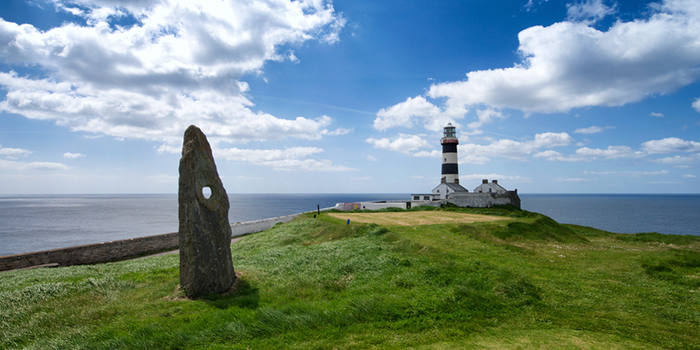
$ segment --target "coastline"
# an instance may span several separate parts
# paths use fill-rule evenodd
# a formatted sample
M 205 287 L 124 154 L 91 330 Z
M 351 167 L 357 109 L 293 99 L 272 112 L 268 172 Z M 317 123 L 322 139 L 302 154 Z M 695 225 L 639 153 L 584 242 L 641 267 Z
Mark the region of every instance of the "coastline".
M 56 267 L 102 263 L 123 260 L 177 250 L 179 246 L 178 232 L 177 232 L 89 244 L 63 248 L 0 256 L 0 272 L 21 269 L 45 267 Z M 305 213 L 297 213 L 288 215 L 231 224 L 232 234 L 232 239 L 242 236 L 267 230 L 276 224 L 287 222 Z

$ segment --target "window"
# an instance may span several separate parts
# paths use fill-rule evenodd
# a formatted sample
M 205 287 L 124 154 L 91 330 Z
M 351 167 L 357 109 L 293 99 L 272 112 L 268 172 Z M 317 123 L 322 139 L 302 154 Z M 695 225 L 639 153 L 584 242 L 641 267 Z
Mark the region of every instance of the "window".
M 419 200 L 420 196 L 413 196 L 413 200 Z
M 424 196 L 424 200 L 430 200 L 430 196 Z

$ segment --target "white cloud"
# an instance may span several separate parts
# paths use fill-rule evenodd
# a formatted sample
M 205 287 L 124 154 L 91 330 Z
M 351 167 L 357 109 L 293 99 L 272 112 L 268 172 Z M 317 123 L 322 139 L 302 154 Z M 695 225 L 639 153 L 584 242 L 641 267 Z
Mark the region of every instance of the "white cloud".
M 629 21 L 618 20 L 604 32 L 588 25 L 587 19 L 600 19 L 614 10 L 598 1 L 589 1 L 568 7 L 571 21 L 555 23 L 549 26 L 534 26 L 521 31 L 518 36 L 522 62 L 508 68 L 467 72 L 465 80 L 431 85 L 425 96 L 434 99 L 444 99 L 444 109 L 418 96 L 412 100 L 420 100 L 423 106 L 429 106 L 432 114 L 441 109 L 465 112 L 470 106 L 483 105 L 496 109 L 511 108 L 530 113 L 566 112 L 574 108 L 594 106 L 619 106 L 638 101 L 655 94 L 666 94 L 700 80 L 700 47 L 697 43 L 697 34 L 700 30 L 700 12 L 696 1 L 680 0 L 665 0 L 658 6 L 651 8 L 646 17 Z M 413 111 L 410 105 L 404 102 L 403 116 L 427 114 Z M 700 109 L 700 103 L 695 102 L 694 107 Z
M 586 182 L 591 181 L 590 179 L 580 178 L 558 178 L 554 180 L 560 182 Z
M 353 177 L 355 178 L 351 178 L 351 180 L 356 181 L 369 181 L 373 179 L 370 177 Z
M 645 156 L 644 152 L 635 151 L 627 146 L 610 146 L 606 149 L 593 149 L 586 147 L 581 148 L 576 150 L 576 155 L 583 157 L 588 157 L 593 159 L 602 158 L 608 159 L 631 158 L 640 158 Z
M 650 112 L 652 113 L 648 114 L 653 117 L 656 117 L 661 118 L 665 117 L 663 113 Z
M 74 159 L 78 158 L 82 158 L 86 157 L 85 155 L 80 153 L 75 153 L 67 152 L 63 154 L 64 159 L 65 158 Z
M 430 157 L 437 158 L 441 157 L 441 154 L 442 152 L 438 150 L 433 150 L 429 152 L 427 151 L 420 151 L 414 154 L 415 157 Z
M 291 147 L 293 148 L 264 150 L 231 148 L 225 149 L 213 149 L 215 157 L 228 160 L 249 162 L 257 165 L 270 166 L 275 170 L 290 171 L 322 171 L 326 172 L 343 171 L 352 171 L 357 170 L 350 167 L 335 165 L 329 160 L 302 159 L 310 155 L 323 152 L 323 149 L 315 147 Z
M 567 19 L 571 21 L 591 24 L 599 21 L 605 17 L 616 12 L 615 6 L 609 7 L 604 4 L 602 0 L 584 0 L 584 1 L 571 4 L 567 4 Z
M 332 136 L 345 135 L 355 130 L 353 128 L 347 129 L 349 128 L 338 128 L 332 131 L 324 130 L 322 130 L 319 134 Z
M 376 162 L 380 160 L 375 157 L 371 155 L 366 155 L 366 157 L 365 158 L 370 161 Z
M 654 176 L 661 175 L 666 175 L 670 172 L 666 170 L 662 170 L 660 171 L 607 171 L 601 172 L 589 171 L 585 171 L 584 174 L 603 175 L 618 175 L 628 177 Z
M 476 165 L 484 164 L 490 160 L 489 158 L 485 156 L 481 156 L 477 155 L 460 153 L 459 156 L 459 161 L 460 163 L 473 164 L 478 164 Z
M 8 159 L 16 159 L 19 157 L 26 156 L 32 153 L 33 152 L 28 150 L 17 148 L 2 148 L 0 145 L 0 156 L 4 156 Z
M 659 140 L 653 140 L 642 143 L 642 149 L 646 152 L 650 154 L 675 153 L 676 152 L 700 152 L 700 142 L 692 141 L 688 141 L 673 137 Z
M 188 125 L 197 124 L 209 136 L 230 141 L 265 140 L 286 138 L 319 139 L 323 133 L 342 134 L 345 130 L 325 131 L 332 121 L 329 117 L 285 119 L 249 110 L 253 103 L 244 95 L 249 86 L 240 79 L 246 74 L 259 73 L 266 62 L 293 59 L 288 52 L 279 52 L 280 47 L 315 40 L 334 42 L 345 21 L 326 1 L 269 0 L 264 2 L 203 0 L 125 1 L 54 0 L 56 7 L 86 18 L 86 24 L 70 23 L 43 32 L 29 24 L 20 25 L 0 19 L 0 58 L 5 64 L 37 67 L 49 78 L 41 79 L 10 72 L 0 72 L 0 83 L 8 92 L 0 109 L 35 119 L 52 120 L 75 131 L 160 141 L 175 145 Z M 139 20 L 129 28 L 112 27 L 110 21 L 129 15 Z M 82 11 L 74 11 L 73 3 L 85 7 Z
M 491 173 L 493 174 L 474 174 L 460 175 L 460 180 L 464 187 L 464 180 L 470 181 L 475 180 L 489 179 L 490 180 L 498 180 L 500 185 L 504 186 L 503 181 L 531 182 L 532 180 L 528 178 L 517 175 L 509 175 L 497 174 Z
M 392 139 L 386 138 L 379 139 L 369 138 L 365 141 L 370 143 L 374 148 L 384 150 L 396 151 L 404 153 L 409 153 L 420 148 L 430 147 L 430 144 L 419 136 L 415 135 L 400 134 Z
M 49 162 L 23 162 L 7 160 L 0 160 L 0 168 L 4 171 L 46 171 L 63 170 L 67 170 L 70 168 L 64 164 Z
M 683 175 L 683 178 L 696 178 L 696 176 L 691 174 L 687 174 Z
M 495 119 L 503 119 L 507 118 L 501 112 L 493 109 L 489 108 L 488 109 L 478 110 L 476 111 L 477 117 L 477 121 L 468 124 L 467 127 L 474 129 L 476 129 L 487 123 L 491 123 Z
M 373 125 L 376 130 L 384 130 L 394 127 L 412 127 L 414 123 L 423 120 L 425 128 L 430 130 L 439 131 L 450 121 L 449 117 L 444 116 L 441 110 L 421 96 L 414 98 L 409 97 L 406 101 L 397 104 L 386 109 L 380 109 L 377 113 Z
M 544 158 L 549 161 L 582 161 L 587 159 L 580 157 L 567 157 L 560 153 L 552 150 L 548 150 L 546 151 L 540 152 L 533 155 L 534 158 Z
M 700 111 L 700 98 L 696 99 L 692 104 L 692 107 L 696 109 L 699 113 Z
M 516 141 L 508 139 L 502 139 L 493 141 L 487 145 L 482 145 L 470 143 L 463 144 L 459 146 L 459 151 L 474 156 L 496 156 L 519 160 L 524 160 L 527 155 L 535 153 L 539 148 L 550 148 L 570 145 L 575 141 L 566 133 L 554 133 L 548 132 L 544 133 L 536 134 L 534 140 L 523 142 Z
M 612 126 L 601 127 L 597 126 L 590 126 L 592 127 L 584 128 L 580 128 L 575 130 L 574 132 L 576 133 L 587 134 L 591 134 L 603 132 L 605 130 L 615 128 Z
M 696 154 L 691 156 L 681 156 L 677 155 L 672 157 L 668 157 L 657 159 L 651 159 L 650 161 L 654 163 L 665 164 L 676 165 L 680 165 L 696 163 L 700 162 L 700 154 Z

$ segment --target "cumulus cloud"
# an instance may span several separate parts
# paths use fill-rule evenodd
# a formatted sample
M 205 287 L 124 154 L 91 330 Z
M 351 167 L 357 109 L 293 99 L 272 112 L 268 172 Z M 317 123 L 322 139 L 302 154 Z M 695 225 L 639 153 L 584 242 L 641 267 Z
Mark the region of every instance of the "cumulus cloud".
M 581 148 L 576 150 L 576 155 L 593 159 L 603 158 L 606 159 L 633 158 L 640 158 L 645 156 L 644 152 L 636 151 L 627 146 L 610 146 L 606 149 L 593 149 L 586 147 Z
M 590 126 L 592 127 L 584 128 L 580 128 L 575 130 L 574 132 L 576 133 L 587 134 L 591 134 L 603 132 L 605 130 L 615 128 L 612 126 L 601 127 L 597 126 Z
M 401 116 L 421 116 L 434 119 L 449 110 L 465 112 L 472 106 L 482 105 L 498 109 L 507 108 L 518 109 L 528 114 L 538 112 L 542 113 L 565 112 L 575 108 L 595 106 L 619 106 L 641 100 L 650 95 L 669 93 L 700 80 L 700 48 L 697 37 L 700 27 L 700 7 L 695 1 L 681 0 L 666 0 L 651 8 L 645 17 L 628 21 L 619 20 L 605 30 L 597 30 L 590 23 L 613 12 L 614 8 L 608 7 L 600 1 L 587 1 L 569 6 L 569 20 L 546 26 L 534 26 L 521 31 L 518 36 L 521 61 L 512 67 L 468 72 L 465 80 L 433 84 L 426 93 L 381 111 L 401 110 Z M 442 101 L 443 105 L 431 103 L 425 97 Z M 415 101 L 420 101 L 420 108 L 412 108 Z M 700 101 L 692 105 L 700 111 Z M 376 122 L 383 117 L 379 112 Z
M 473 164 L 478 164 L 476 165 L 484 164 L 490 160 L 488 157 L 484 156 L 470 154 L 466 154 L 460 153 L 459 156 L 459 161 L 460 163 Z
M 374 148 L 384 150 L 396 151 L 404 153 L 409 153 L 418 149 L 430 147 L 430 144 L 419 136 L 415 135 L 399 134 L 400 135 L 391 139 L 387 138 L 376 139 L 374 138 L 368 138 L 366 142 L 370 143 Z
M 475 156 L 496 156 L 519 160 L 524 160 L 527 156 L 536 152 L 541 148 L 550 148 L 571 145 L 574 141 L 572 137 L 566 133 L 554 133 L 548 132 L 546 133 L 536 134 L 534 140 L 522 142 L 508 139 L 501 139 L 493 141 L 487 145 L 481 145 L 472 143 L 468 143 L 460 145 L 459 152 L 464 152 L 467 154 Z
M 591 181 L 590 179 L 580 178 L 556 178 L 555 181 L 562 182 L 586 182 Z
M 385 109 L 380 109 L 373 123 L 374 128 L 378 130 L 384 130 L 395 127 L 412 127 L 414 123 L 422 120 L 425 128 L 431 130 L 438 131 L 451 120 L 444 115 L 442 110 L 426 100 L 423 96 L 418 96 L 414 98 L 410 97 L 405 101 Z
M 567 19 L 574 22 L 581 22 L 591 24 L 599 21 L 607 16 L 616 12 L 615 6 L 611 7 L 604 4 L 602 0 L 589 0 L 587 1 L 578 2 L 571 4 L 567 4 Z
M 688 156 L 683 156 L 677 155 L 672 157 L 668 157 L 656 159 L 649 160 L 654 163 L 662 164 L 677 165 L 684 165 L 696 163 L 700 163 L 700 153 L 694 155 Z
M 502 112 L 489 108 L 485 109 L 477 110 L 476 115 L 477 113 L 477 121 L 468 124 L 467 127 L 474 129 L 478 129 L 480 127 L 484 124 L 492 122 L 495 119 L 505 119 L 506 117 Z
M 8 159 L 16 159 L 19 157 L 27 156 L 33 152 L 28 150 L 17 148 L 4 148 L 0 145 L 0 156 L 3 156 Z
M 292 147 L 284 149 L 272 149 L 268 150 L 231 148 L 223 149 L 213 149 L 213 152 L 217 158 L 238 161 L 249 162 L 254 164 L 272 167 L 274 170 L 291 171 L 321 171 L 326 172 L 349 171 L 358 170 L 345 166 L 335 165 L 329 160 L 303 159 L 310 155 L 323 152 L 323 149 L 315 147 Z
M 0 159 L 0 169 L 4 171 L 46 171 L 63 170 L 67 170 L 70 168 L 65 165 L 60 163 L 48 162 L 24 162 L 8 160 L 4 160 Z
M 650 154 L 676 153 L 679 152 L 700 152 L 700 142 L 692 141 L 688 141 L 673 137 L 659 140 L 653 140 L 642 143 L 642 150 Z
M 0 83 L 8 93 L 0 109 L 35 119 L 52 120 L 75 131 L 110 135 L 119 138 L 135 138 L 162 141 L 175 146 L 188 125 L 197 123 L 211 138 L 231 141 L 265 140 L 286 138 L 317 139 L 324 134 L 343 134 L 346 129 L 326 130 L 333 120 L 328 117 L 285 119 L 249 110 L 253 103 L 245 96 L 249 86 L 241 80 L 244 74 L 259 73 L 266 62 L 294 59 L 281 47 L 313 40 L 334 42 L 345 21 L 328 2 L 276 0 L 261 2 L 204 0 L 121 1 L 99 0 L 55 0 L 56 7 L 83 17 L 86 24 L 69 23 L 43 32 L 27 23 L 21 25 L 0 19 L 0 58 L 5 64 L 38 67 L 46 78 L 23 75 L 10 71 L 0 72 Z M 136 19 L 131 27 L 114 26 L 111 21 L 126 16 Z
M 74 159 L 78 158 L 82 158 L 86 157 L 85 155 L 80 153 L 75 153 L 67 152 L 63 154 L 64 159 L 65 158 Z
M 429 157 L 436 158 L 441 157 L 441 154 L 442 152 L 438 150 L 434 150 L 430 151 L 420 151 L 414 154 L 415 157 Z
M 628 177 L 656 176 L 661 175 L 666 175 L 670 173 L 669 171 L 665 170 L 659 171 L 604 171 L 600 172 L 594 171 L 584 171 L 584 174 L 601 175 L 618 175 Z
M 580 157 L 568 157 L 558 152 L 551 150 L 540 152 L 533 155 L 534 158 L 543 158 L 549 161 L 571 161 L 569 162 L 578 161 L 582 161 L 587 159 Z
M 463 181 L 466 180 L 479 180 L 486 179 L 493 180 L 506 181 L 531 182 L 531 179 L 517 175 L 509 175 L 497 174 L 493 173 L 491 174 L 472 174 L 460 175 L 460 179 Z
M 697 99 L 693 102 L 692 107 L 695 108 L 699 113 L 700 111 L 700 98 Z
M 319 134 L 332 136 L 344 135 L 348 134 L 354 130 L 353 128 L 347 129 L 349 128 L 337 128 L 337 129 L 330 131 L 324 129 Z

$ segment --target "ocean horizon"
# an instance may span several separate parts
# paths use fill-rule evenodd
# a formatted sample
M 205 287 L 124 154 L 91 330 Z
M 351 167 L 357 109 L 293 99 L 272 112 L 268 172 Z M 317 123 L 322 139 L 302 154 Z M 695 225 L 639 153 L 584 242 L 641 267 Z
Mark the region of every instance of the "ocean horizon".
M 177 194 L 92 194 L 78 195 L 62 194 L 58 195 L 0 195 L 0 256 L 52 249 L 174 232 L 178 229 Z M 522 209 L 546 215 L 561 223 L 581 225 L 619 233 L 657 232 L 664 234 L 700 235 L 700 194 L 534 194 L 520 193 Z M 235 193 L 229 195 L 230 202 L 229 219 L 231 223 L 242 222 L 311 211 L 331 207 L 340 202 L 350 202 L 388 200 L 410 200 L 410 194 L 406 193 L 266 194 Z

